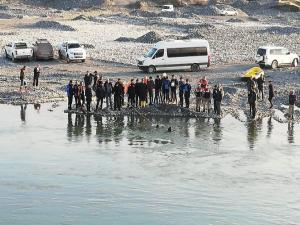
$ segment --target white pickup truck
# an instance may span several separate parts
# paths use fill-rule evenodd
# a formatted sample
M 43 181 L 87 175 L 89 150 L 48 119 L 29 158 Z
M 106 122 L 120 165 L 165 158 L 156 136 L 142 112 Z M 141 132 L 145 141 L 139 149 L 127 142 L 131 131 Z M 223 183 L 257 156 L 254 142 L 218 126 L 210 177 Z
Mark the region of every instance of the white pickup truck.
M 69 42 L 64 42 L 59 45 L 58 50 L 59 58 L 62 59 L 66 59 L 69 64 L 72 61 L 80 61 L 85 62 L 86 58 L 86 52 L 84 48 L 76 41 L 67 41 Z
M 5 54 L 6 58 L 11 58 L 13 62 L 17 59 L 26 59 L 31 60 L 33 56 L 33 51 L 31 47 L 28 47 L 27 43 L 23 42 L 11 42 L 13 43 L 8 43 L 5 47 Z

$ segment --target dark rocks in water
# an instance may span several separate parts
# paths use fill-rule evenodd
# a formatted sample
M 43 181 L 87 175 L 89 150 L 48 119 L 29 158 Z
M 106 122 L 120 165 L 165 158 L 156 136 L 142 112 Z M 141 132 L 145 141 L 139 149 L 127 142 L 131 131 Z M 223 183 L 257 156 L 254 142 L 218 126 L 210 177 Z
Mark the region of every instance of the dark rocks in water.
M 150 43 L 148 44 L 156 43 L 163 40 L 162 36 L 157 33 L 153 31 L 151 31 L 149 32 L 144 35 L 143 35 L 135 40 L 135 42 L 144 43 Z
M 6 36 L 13 35 L 17 35 L 17 33 L 15 32 L 0 32 L 0 36 Z
M 82 15 L 80 15 L 72 19 L 74 21 L 79 20 L 90 21 L 91 19 L 92 18 Z
M 72 27 L 67 25 L 60 24 L 59 22 L 53 21 L 39 21 L 31 25 L 28 26 L 32 28 L 46 29 L 50 29 L 62 31 L 75 31 L 77 30 Z
M 168 132 L 172 132 L 172 128 L 170 126 L 168 129 Z

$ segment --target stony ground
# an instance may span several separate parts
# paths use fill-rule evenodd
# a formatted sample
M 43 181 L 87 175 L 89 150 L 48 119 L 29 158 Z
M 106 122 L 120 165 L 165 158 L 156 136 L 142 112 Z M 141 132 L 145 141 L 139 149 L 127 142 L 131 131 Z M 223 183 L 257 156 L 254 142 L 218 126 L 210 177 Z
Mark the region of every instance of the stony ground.
M 95 9 L 63 11 L 63 10 L 35 8 L 23 5 L 13 4 L 8 6 L 0 4 L 0 46 L 4 46 L 7 42 L 21 39 L 31 44 L 38 38 L 47 38 L 56 47 L 60 42 L 71 39 L 76 39 L 86 46 L 89 58 L 86 63 L 74 63 L 70 64 L 56 59 L 50 62 L 23 62 L 13 63 L 2 56 L 0 58 L 0 102 L 13 104 L 58 101 L 65 99 L 64 88 L 69 79 L 82 79 L 83 74 L 87 71 L 100 71 L 105 77 L 120 78 L 128 80 L 132 77 L 141 77 L 145 75 L 135 68 L 136 59 L 143 54 L 157 41 L 167 39 L 204 38 L 210 41 L 213 59 L 213 66 L 208 69 L 203 68 L 199 73 L 183 72 L 173 72 L 178 76 L 182 75 L 191 79 L 194 84 L 202 76 L 206 75 L 212 84 L 219 83 L 223 85 L 226 93 L 224 101 L 224 112 L 229 113 L 243 121 L 247 112 L 247 101 L 245 85 L 240 79 L 241 74 L 253 66 L 255 51 L 259 46 L 267 44 L 282 45 L 299 54 L 300 50 L 300 13 L 284 12 L 271 8 L 264 8 L 258 5 L 233 5 L 241 12 L 239 17 L 222 17 L 216 15 L 215 6 L 195 7 L 186 7 L 178 9 L 175 14 L 163 14 L 156 8 L 152 8 L 146 11 L 130 9 Z M 276 110 L 269 112 L 267 100 L 259 103 L 260 116 L 267 116 L 271 114 L 280 121 L 287 120 L 285 116 L 288 90 L 295 89 L 299 96 L 300 84 L 300 73 L 299 68 L 284 68 L 273 71 L 267 70 L 268 79 L 273 79 L 277 94 L 275 100 Z M 23 64 L 28 66 L 27 77 L 29 85 L 27 93 L 19 93 L 19 69 Z M 41 79 L 41 88 L 33 90 L 31 84 L 33 67 L 39 63 L 43 68 Z

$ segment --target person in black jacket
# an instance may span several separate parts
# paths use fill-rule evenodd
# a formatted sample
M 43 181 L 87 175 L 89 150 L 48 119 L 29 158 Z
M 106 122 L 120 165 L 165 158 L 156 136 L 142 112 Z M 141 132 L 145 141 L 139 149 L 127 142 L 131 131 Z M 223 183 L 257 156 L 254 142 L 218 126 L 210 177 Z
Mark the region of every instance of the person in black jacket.
M 77 110 L 80 105 L 80 101 L 79 86 L 78 81 L 76 80 L 74 85 L 73 88 L 74 97 L 75 99 L 76 108 Z
M 296 91 L 292 90 L 289 95 L 289 117 L 290 119 L 294 119 L 294 110 L 295 104 L 297 100 L 297 95 L 296 97 L 295 92 Z
M 91 112 L 91 108 L 92 96 L 92 91 L 91 86 L 87 86 L 85 92 L 86 97 L 86 101 L 87 111 L 90 112 Z
M 263 101 L 264 97 L 264 86 L 265 80 L 263 76 L 264 75 L 260 75 L 258 79 L 256 80 L 258 89 L 258 97 L 262 99 Z
M 34 68 L 33 84 L 33 87 L 36 87 L 34 86 L 38 87 L 40 73 L 41 71 L 40 65 L 38 65 L 38 66 Z
M 102 81 L 98 80 L 97 82 L 96 89 L 97 105 L 96 103 L 96 111 L 98 111 L 99 104 L 100 102 L 100 109 L 102 109 L 103 105 L 103 101 L 105 97 L 105 89 L 103 84 Z
M 252 88 L 249 94 L 248 99 L 250 105 L 250 109 L 251 117 L 254 118 L 256 117 L 256 107 L 257 95 L 254 88 Z
M 161 103 L 161 95 L 162 97 L 161 93 L 162 83 L 160 78 L 158 74 L 157 76 L 154 83 L 156 84 L 154 84 L 155 88 L 155 94 L 154 103 L 157 104 Z
M 189 108 L 190 102 L 191 84 L 190 86 L 189 81 L 190 80 L 186 79 L 186 82 L 185 82 L 183 91 L 186 105 L 186 108 Z
M 216 89 L 215 96 L 214 94 L 214 99 L 216 110 L 215 114 L 216 113 L 219 117 L 221 114 L 221 102 L 223 98 L 224 94 L 223 89 L 219 84 Z
M 112 98 L 113 86 L 110 80 L 108 79 L 107 79 L 104 84 L 105 92 L 106 96 L 106 100 L 107 108 L 110 108 L 111 110 L 113 109 L 112 104 Z
M 84 77 L 84 81 L 85 87 L 87 87 L 91 85 L 92 84 L 92 80 L 90 76 L 89 71 L 87 71 Z
M 184 93 L 183 95 L 184 87 L 185 83 L 182 77 L 180 77 L 179 82 L 179 103 L 180 107 L 183 107 L 184 97 L 183 99 L 184 95 L 183 97 Z
M 121 110 L 122 102 L 122 97 L 124 90 L 121 82 L 119 78 L 118 80 L 115 84 L 113 89 L 114 95 L 114 110 L 119 110 L 119 111 Z
M 127 90 L 128 98 L 128 107 L 134 107 L 135 101 L 135 86 L 134 79 L 131 79 L 131 83 L 129 85 Z
M 218 91 L 218 87 L 216 84 L 213 89 L 213 95 L 214 109 L 214 114 L 217 114 L 217 101 L 216 100 Z
M 149 97 L 149 105 L 152 105 L 154 100 L 153 97 L 153 90 L 155 87 L 154 81 L 153 80 L 151 76 L 150 75 L 148 82 L 147 80 L 147 85 Z
M 170 82 L 171 96 L 171 102 L 174 103 L 174 101 L 177 105 L 177 93 L 176 93 L 178 85 L 178 81 L 173 74 Z
M 273 85 L 271 79 L 269 82 L 269 88 L 268 86 L 269 90 L 269 95 L 268 99 L 270 103 L 270 109 L 274 108 L 273 107 L 273 99 L 275 96 L 274 86 Z

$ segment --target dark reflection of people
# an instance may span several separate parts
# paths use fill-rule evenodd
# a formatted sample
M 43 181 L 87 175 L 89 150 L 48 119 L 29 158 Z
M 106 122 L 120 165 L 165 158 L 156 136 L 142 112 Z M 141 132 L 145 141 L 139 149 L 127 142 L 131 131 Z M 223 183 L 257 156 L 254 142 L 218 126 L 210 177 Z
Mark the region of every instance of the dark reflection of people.
M 212 138 L 213 136 L 213 140 L 217 145 L 222 139 L 222 133 L 221 120 L 219 118 L 215 118 L 214 120 L 213 129 L 213 133 Z
M 273 125 L 272 116 L 270 116 L 267 123 L 267 137 L 270 137 L 273 129 Z
M 205 124 L 204 126 L 205 122 L 205 118 L 197 118 L 195 124 L 195 136 L 198 137 L 202 135 L 200 134 L 203 134 L 204 129 L 208 128 L 206 126 Z M 189 126 L 186 126 L 186 130 L 188 127 Z M 187 130 L 186 132 L 188 132 Z
M 81 136 L 83 135 L 84 127 L 85 120 L 85 116 L 83 115 L 76 114 L 75 119 L 75 124 L 73 132 L 74 136 Z
M 291 144 L 295 143 L 294 142 L 294 124 L 293 122 L 289 122 L 288 125 L 288 142 Z
M 92 133 L 91 117 L 91 116 L 92 115 L 88 114 L 86 116 L 86 136 L 89 137 Z
M 114 139 L 117 141 L 119 140 L 119 136 L 122 134 L 124 127 L 125 123 L 124 122 L 124 116 L 117 116 L 114 121 L 114 125 L 113 123 L 114 128 L 113 135 L 114 135 Z
M 255 146 L 255 143 L 257 140 L 258 133 L 257 128 L 257 121 L 252 121 L 248 120 L 247 131 L 247 137 L 249 144 L 250 149 L 253 150 Z
M 35 104 L 34 105 L 34 109 L 39 113 L 40 112 L 41 104 L 37 103 Z
M 105 134 L 103 124 L 103 120 L 102 116 L 98 115 L 94 115 L 94 120 L 96 124 L 96 135 L 98 139 L 99 144 L 100 143 L 104 140 L 102 139 L 103 137 L 104 132 Z
M 25 122 L 26 120 L 26 113 L 27 105 L 26 103 L 24 107 L 22 103 L 21 105 L 21 109 L 20 114 L 21 121 Z
M 73 134 L 73 127 L 72 114 L 70 113 L 68 113 L 68 117 L 67 132 L 67 136 L 69 139 L 70 140 L 72 138 Z

